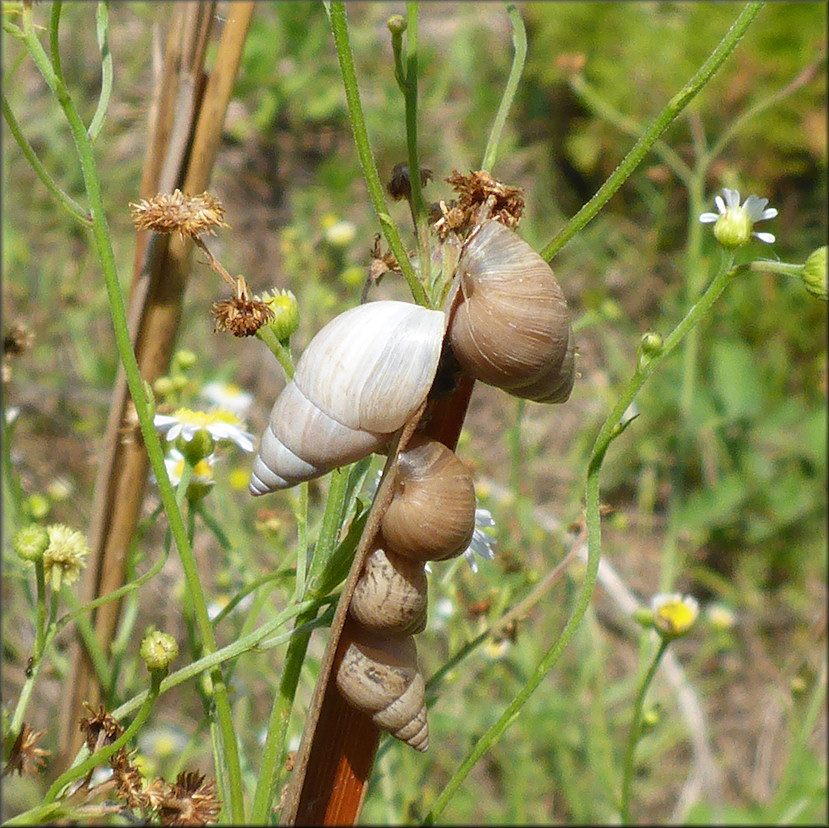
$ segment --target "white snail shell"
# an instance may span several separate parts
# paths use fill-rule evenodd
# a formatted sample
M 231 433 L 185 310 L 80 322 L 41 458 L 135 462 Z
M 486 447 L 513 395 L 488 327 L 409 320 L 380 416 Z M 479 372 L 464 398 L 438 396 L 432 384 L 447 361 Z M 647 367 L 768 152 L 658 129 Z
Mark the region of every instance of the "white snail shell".
M 458 555 L 469 546 L 474 531 L 476 502 L 473 480 L 468 470 L 456 455 L 442 443 L 416 435 L 399 457 L 394 470 L 394 495 L 381 520 L 380 529 L 388 550 L 419 561 L 442 560 Z
M 452 349 L 463 368 L 475 378 L 521 397 L 540 402 L 564 402 L 570 395 L 574 379 L 573 346 L 566 300 L 551 268 L 529 244 L 497 221 L 488 220 L 470 237 L 459 259 L 457 281 L 462 300 L 458 305 L 448 333 Z
M 367 558 L 364 571 L 357 583 L 351 600 L 350 611 L 353 618 L 365 628 L 387 634 L 415 634 L 425 630 L 427 614 L 428 587 L 423 563 L 384 550 L 378 546 Z
M 347 648 L 337 671 L 336 682 L 339 691 L 350 704 L 369 714 L 377 726 L 420 751 L 428 749 L 428 727 L 425 704 L 425 683 L 418 669 L 416 645 L 412 636 L 387 636 L 372 633 L 360 627 L 355 627 L 355 638 Z
M 383 447 L 426 398 L 437 370 L 444 329 L 444 314 L 405 302 L 379 301 L 354 307 L 336 317 L 312 339 L 297 363 L 295 374 L 276 400 L 254 463 L 249 487 L 251 494 L 259 495 L 285 488 L 321 475 L 333 469 L 355 461 Z

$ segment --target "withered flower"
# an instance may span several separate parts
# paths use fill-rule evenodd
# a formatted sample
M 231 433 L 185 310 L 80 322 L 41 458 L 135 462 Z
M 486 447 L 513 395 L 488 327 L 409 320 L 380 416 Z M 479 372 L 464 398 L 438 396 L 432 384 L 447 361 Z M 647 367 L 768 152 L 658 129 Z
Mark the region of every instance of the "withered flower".
M 181 235 L 195 238 L 200 234 L 206 232 L 215 235 L 214 227 L 229 227 L 223 219 L 225 211 L 219 199 L 207 192 L 192 196 L 186 196 L 177 188 L 172 194 L 157 194 L 148 200 L 144 199 L 129 204 L 133 221 L 137 230 L 152 230 L 159 233 L 170 233 L 178 231 Z
M 387 272 L 400 270 L 398 263 L 394 255 L 388 250 L 383 254 L 380 243 L 381 236 L 378 232 L 374 238 L 374 244 L 370 253 L 371 261 L 369 268 L 369 278 L 373 284 L 379 284 L 382 277 Z
M 216 822 L 222 806 L 216 797 L 215 780 L 205 781 L 205 776 L 196 771 L 186 771 L 179 774 L 174 784 L 168 787 L 167 793 L 158 798 L 158 815 L 162 825 L 178 826 L 183 825 L 204 825 Z
M 452 175 L 445 179 L 459 195 L 458 207 L 465 212 L 466 226 L 472 226 L 476 220 L 479 209 L 488 199 L 492 198 L 491 217 L 513 230 L 518 225 L 524 209 L 523 189 L 510 186 L 494 178 L 486 171 L 471 171 L 469 175 L 463 175 L 454 169 Z
M 45 757 L 49 755 L 50 751 L 37 747 L 37 743 L 46 731 L 33 731 L 29 724 L 23 723 L 21 730 L 14 742 L 9 758 L 2 772 L 3 776 L 16 772 L 19 775 L 36 776 L 45 764 Z
M 434 229 L 441 241 L 445 240 L 449 232 L 466 230 L 471 225 L 470 212 L 459 207 L 457 203 L 453 198 L 448 204 L 442 200 L 435 204 L 431 205 L 430 216 Z
M 109 762 L 113 772 L 113 779 L 115 783 L 115 796 L 129 808 L 146 809 L 152 807 L 153 803 L 150 794 L 144 788 L 142 775 L 131 759 L 130 754 L 123 748 L 110 758 Z
M 267 304 L 252 297 L 243 276 L 237 276 L 235 286 L 235 296 L 231 299 L 213 303 L 212 312 L 215 318 L 214 332 L 228 331 L 237 337 L 245 337 L 254 335 L 263 325 L 273 319 L 274 315 L 273 311 Z
M 79 728 L 84 734 L 87 747 L 92 754 L 105 745 L 112 744 L 121 736 L 124 730 L 120 723 L 101 705 L 96 713 L 86 701 L 84 705 L 91 715 L 87 717 L 82 717 L 79 722 Z
M 390 181 L 387 186 L 387 190 L 390 196 L 395 200 L 401 200 L 405 198 L 411 198 L 411 184 L 409 167 L 407 163 L 399 163 L 393 168 Z M 433 174 L 431 170 L 423 167 L 420 171 L 421 181 L 421 186 L 425 187 L 431 179 Z
M 19 356 L 31 347 L 34 340 L 34 333 L 21 323 L 16 322 L 9 325 L 4 333 L 3 342 L 3 350 L 4 356 L 10 357 Z

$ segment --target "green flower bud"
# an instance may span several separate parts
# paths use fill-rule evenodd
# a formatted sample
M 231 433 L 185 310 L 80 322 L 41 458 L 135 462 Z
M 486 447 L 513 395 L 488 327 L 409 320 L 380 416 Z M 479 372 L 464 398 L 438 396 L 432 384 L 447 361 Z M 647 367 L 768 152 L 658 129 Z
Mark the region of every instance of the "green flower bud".
M 260 297 L 260 301 L 264 302 L 273 313 L 275 317 L 267 323 L 280 342 L 287 340 L 299 328 L 299 316 L 298 303 L 293 293 L 287 290 L 280 291 L 276 290 L 270 292 L 266 292 Z
M 661 717 L 661 707 L 659 704 L 655 704 L 644 711 L 643 710 L 641 725 L 643 734 L 647 733 L 657 726 Z
M 663 350 L 663 338 L 659 333 L 649 332 L 642 336 L 638 351 L 638 365 L 640 369 L 653 359 L 661 354 Z
M 139 653 L 150 672 L 166 671 L 178 655 L 178 646 L 173 636 L 156 630 L 150 630 L 145 636 L 141 644 Z
M 805 262 L 801 278 L 807 291 L 819 299 L 827 300 L 827 246 L 823 246 L 812 252 Z
M 634 610 L 632 617 L 634 621 L 644 628 L 651 628 L 653 625 L 653 611 L 646 607 L 640 606 Z
M 387 19 L 387 26 L 391 34 L 396 35 L 402 35 L 402 33 L 406 31 L 407 25 L 406 21 L 403 16 L 398 14 L 399 15 L 393 15 Z
M 175 446 L 191 465 L 195 466 L 200 461 L 212 454 L 215 449 L 215 440 L 206 428 L 199 428 L 189 440 L 185 439 L 184 433 L 179 434 L 176 439 Z
M 153 390 L 156 395 L 160 397 L 164 397 L 172 395 L 175 391 L 175 387 L 172 379 L 168 376 L 160 376 L 153 384 Z
M 47 530 L 39 524 L 30 524 L 16 531 L 12 543 L 15 552 L 22 560 L 34 562 L 42 559 L 49 544 L 49 535 Z
M 735 248 L 746 244 L 751 238 L 753 223 L 743 210 L 729 210 L 718 218 L 714 226 L 713 232 L 716 239 L 724 248 Z
M 51 510 L 51 505 L 47 497 L 41 494 L 37 493 L 28 497 L 24 506 L 26 513 L 35 520 L 41 520 L 47 516 Z
M 197 360 L 197 356 L 192 350 L 186 349 L 180 349 L 174 356 L 174 364 L 178 365 L 182 370 L 186 370 L 194 366 Z

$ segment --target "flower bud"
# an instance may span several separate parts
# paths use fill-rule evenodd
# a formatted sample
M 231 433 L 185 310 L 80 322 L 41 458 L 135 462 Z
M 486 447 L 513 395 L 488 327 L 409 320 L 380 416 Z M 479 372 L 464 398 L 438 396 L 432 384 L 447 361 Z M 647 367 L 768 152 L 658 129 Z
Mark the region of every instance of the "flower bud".
M 688 632 L 695 622 L 699 613 L 698 602 L 692 596 L 683 596 L 675 593 L 667 595 L 657 595 L 652 599 L 653 625 L 663 639 L 670 640 L 681 636 Z
M 387 23 L 387 27 L 392 35 L 402 35 L 402 33 L 406 31 L 407 25 L 406 21 L 402 15 L 396 14 L 388 18 Z
M 638 358 L 638 368 L 643 368 L 654 358 L 660 355 L 663 350 L 663 339 L 660 334 L 653 332 L 648 332 L 642 336 L 639 347 Z
M 827 245 L 817 249 L 810 254 L 805 263 L 801 278 L 807 291 L 819 299 L 827 300 Z
M 12 543 L 15 552 L 22 560 L 34 562 L 42 559 L 45 551 L 49 544 L 49 535 L 47 529 L 38 524 L 30 524 L 16 531 Z
M 212 454 L 215 449 L 215 440 L 206 428 L 200 428 L 193 435 L 191 439 L 187 440 L 184 433 L 179 434 L 176 439 L 175 446 L 191 465 L 195 466 L 200 461 Z
M 266 292 L 262 295 L 261 300 L 273 313 L 273 318 L 267 324 L 275 334 L 281 343 L 287 340 L 299 328 L 299 316 L 298 303 L 293 293 L 288 290 L 275 290 L 270 293 Z
M 194 366 L 197 360 L 196 354 L 191 349 L 179 349 L 174 356 L 174 363 L 183 370 L 186 370 Z
M 150 672 L 166 671 L 178 655 L 178 646 L 173 636 L 156 630 L 150 630 L 145 636 L 141 644 L 139 653 Z

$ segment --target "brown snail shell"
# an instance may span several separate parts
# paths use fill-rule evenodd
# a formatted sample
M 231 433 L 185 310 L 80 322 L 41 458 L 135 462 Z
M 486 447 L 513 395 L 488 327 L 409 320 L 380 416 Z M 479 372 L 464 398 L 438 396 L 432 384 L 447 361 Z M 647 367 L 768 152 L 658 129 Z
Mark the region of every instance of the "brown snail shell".
M 462 294 L 447 335 L 459 362 L 467 372 L 480 381 L 503 389 L 516 396 L 544 403 L 564 402 L 570 395 L 574 378 L 573 347 L 567 302 L 551 268 L 529 244 L 497 221 L 487 220 L 467 241 L 458 263 L 457 290 Z
M 444 560 L 459 554 L 469 546 L 474 530 L 476 501 L 472 478 L 466 467 L 452 451 L 439 442 L 417 435 L 399 456 L 394 472 L 394 495 L 381 521 L 380 530 L 388 550 L 419 561 Z
M 386 551 L 378 547 L 367 558 L 364 571 L 357 583 L 351 600 L 350 611 L 354 619 L 367 629 L 388 634 L 417 634 L 426 627 L 428 586 L 423 563 Z
M 336 683 L 339 690 L 348 703 L 370 715 L 376 725 L 417 750 L 424 751 L 428 748 L 428 727 L 425 704 L 425 683 L 418 669 L 416 647 L 413 636 L 386 636 L 355 627 L 355 638 L 346 649 L 337 672 Z

